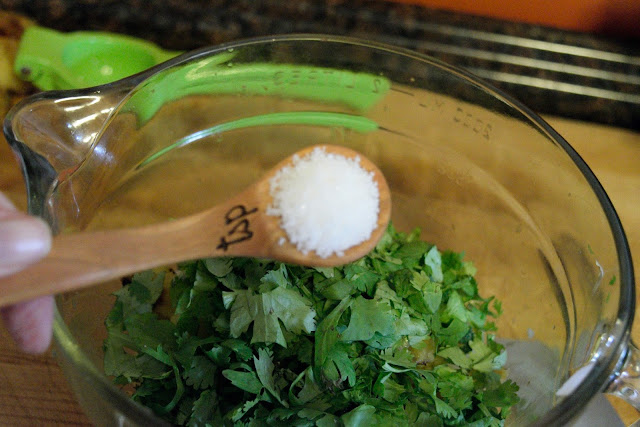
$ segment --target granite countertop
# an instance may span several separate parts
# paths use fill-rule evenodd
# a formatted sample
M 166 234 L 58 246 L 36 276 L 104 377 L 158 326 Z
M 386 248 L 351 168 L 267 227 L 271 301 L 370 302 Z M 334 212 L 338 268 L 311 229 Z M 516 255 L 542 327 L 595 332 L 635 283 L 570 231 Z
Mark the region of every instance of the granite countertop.
M 465 68 L 519 99 L 537 112 L 640 130 L 640 41 L 607 39 L 598 36 L 429 9 L 422 7 L 377 0 L 298 0 L 291 2 L 276 0 L 166 0 L 153 2 L 153 12 L 145 0 L 0 0 L 0 9 L 22 13 L 34 19 L 41 25 L 64 31 L 83 30 L 104 30 L 128 34 L 153 41 L 166 48 L 186 50 L 248 37 L 300 32 L 325 33 L 363 37 L 426 53 L 451 64 Z

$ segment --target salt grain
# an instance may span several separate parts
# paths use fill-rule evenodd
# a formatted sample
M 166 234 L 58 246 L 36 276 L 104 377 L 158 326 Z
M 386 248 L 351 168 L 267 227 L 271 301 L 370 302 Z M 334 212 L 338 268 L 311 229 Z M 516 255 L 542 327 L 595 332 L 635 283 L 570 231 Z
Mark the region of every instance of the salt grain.
M 280 217 L 280 226 L 285 232 L 289 241 L 302 253 L 313 251 L 320 257 L 325 258 L 335 254 L 342 256 L 344 251 L 367 240 L 376 227 L 379 213 L 379 191 L 373 173 L 364 169 L 360 164 L 360 157 L 350 158 L 334 153 L 327 153 L 325 149 L 317 147 L 304 157 L 294 156 L 292 164 L 279 170 L 270 181 L 270 192 L 273 200 L 267 211 L 268 215 Z

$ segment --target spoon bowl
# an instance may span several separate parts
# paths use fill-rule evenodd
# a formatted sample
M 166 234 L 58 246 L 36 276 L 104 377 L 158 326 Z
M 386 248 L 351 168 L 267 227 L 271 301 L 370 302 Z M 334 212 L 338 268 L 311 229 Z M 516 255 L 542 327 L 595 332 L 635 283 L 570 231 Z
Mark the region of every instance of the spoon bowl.
M 308 147 L 283 160 L 247 189 L 226 201 L 202 212 L 176 220 L 133 228 L 64 234 L 54 238 L 51 252 L 45 259 L 18 273 L 0 280 L 0 306 L 6 305 L 44 295 L 61 293 L 118 278 L 140 271 L 197 258 L 232 256 L 265 258 L 307 266 L 324 267 L 341 265 L 357 260 L 373 249 L 382 236 L 390 219 L 391 205 L 389 189 L 382 172 L 370 161 L 355 151 L 341 146 L 324 145 Z M 366 171 L 372 173 L 379 192 L 379 208 L 377 224 L 368 239 L 347 249 L 342 253 L 322 257 L 313 252 L 302 252 L 288 240 L 277 216 L 266 214 L 272 201 L 269 183 L 276 173 L 292 163 L 296 156 L 303 157 L 318 148 L 348 158 L 358 158 L 360 166 Z

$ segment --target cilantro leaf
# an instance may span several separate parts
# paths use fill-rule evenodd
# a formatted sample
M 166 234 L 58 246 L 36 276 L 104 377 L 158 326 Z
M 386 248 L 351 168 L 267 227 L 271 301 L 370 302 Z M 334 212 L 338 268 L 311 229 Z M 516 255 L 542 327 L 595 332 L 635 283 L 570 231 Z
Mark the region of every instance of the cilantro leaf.
M 247 331 L 250 324 L 254 321 L 252 343 L 277 343 L 286 348 L 287 344 L 280 324 L 281 320 L 285 328 L 291 332 L 298 334 L 302 332 L 310 333 L 315 330 L 315 313 L 310 302 L 296 291 L 282 287 L 277 287 L 271 291 L 260 294 L 255 294 L 249 290 L 244 290 L 229 292 L 223 292 L 226 306 L 231 308 L 230 327 L 232 337 L 237 338 Z
M 223 277 L 227 275 L 232 271 L 232 267 L 233 261 L 229 258 L 208 258 L 203 260 L 204 265 L 209 273 L 218 278 Z
M 375 285 L 380 280 L 380 276 L 375 272 L 371 270 L 367 267 L 358 263 L 349 264 L 344 267 L 344 276 L 354 287 L 362 292 L 371 295 Z
M 436 246 L 432 246 L 424 256 L 424 264 L 428 267 L 429 271 L 428 271 L 431 278 L 434 282 L 443 282 L 442 262 L 442 258 L 439 251 L 437 250 Z
M 418 265 L 425 255 L 431 245 L 425 242 L 418 240 L 405 243 L 394 253 L 395 257 L 402 259 L 402 263 L 404 267 L 409 268 L 414 268 Z
M 345 344 L 338 343 L 330 349 L 325 362 L 322 367 L 322 372 L 324 376 L 324 379 L 328 381 L 330 387 L 342 388 L 345 381 L 352 387 L 356 384 L 356 372 L 353 363 L 347 353 L 347 348 Z
M 314 377 L 313 370 L 309 367 L 302 372 L 298 376 L 291 384 L 289 391 L 289 401 L 295 406 L 302 406 L 320 396 L 323 392 L 322 388 L 317 383 Z M 298 384 L 303 381 L 304 381 L 299 393 L 296 396 L 295 390 Z
M 434 400 L 437 413 L 446 419 L 455 418 L 458 412 L 445 402 L 438 397 L 432 396 L 433 400 Z
M 286 288 L 288 286 L 289 282 L 287 269 L 285 264 L 280 264 L 279 268 L 275 270 L 270 270 L 259 280 L 264 284 L 270 284 Z
M 125 328 L 129 336 L 129 348 L 138 351 L 148 348 L 156 348 L 160 346 L 173 348 L 175 344 L 176 339 L 175 334 L 175 325 L 168 320 L 160 319 L 153 313 L 143 313 L 129 316 L 124 320 Z
M 251 340 L 251 344 L 258 343 L 276 343 L 286 348 L 287 343 L 279 321 L 278 315 L 275 312 L 272 299 L 266 294 L 251 296 L 255 301 L 256 310 L 252 320 L 255 321 L 253 327 L 253 335 Z
M 461 367 L 465 369 L 469 369 L 472 365 L 473 361 L 471 359 L 468 355 L 464 353 L 462 349 L 456 346 L 452 346 L 439 351 L 438 356 L 449 359 L 452 363 Z
M 118 312 L 112 312 L 106 322 L 112 325 L 118 322 L 116 319 L 123 320 L 135 314 L 147 313 L 152 311 L 153 304 L 156 302 L 162 292 L 165 274 L 161 273 L 156 273 L 152 271 L 147 271 L 133 275 L 130 282 L 114 293 L 117 298 Z
M 227 366 L 230 362 L 231 358 L 230 358 L 232 351 L 228 347 L 218 346 L 213 346 L 210 350 L 205 352 L 205 353 L 214 364 L 218 366 Z
M 233 339 L 228 339 L 221 343 L 225 347 L 233 351 L 240 360 L 245 361 L 249 361 L 253 356 L 252 351 L 248 344 L 241 340 Z
M 453 318 L 455 318 L 462 322 L 466 323 L 469 319 L 469 315 L 467 310 L 462 299 L 457 291 L 453 291 L 450 295 L 447 304 L 446 310 L 449 315 Z
M 341 417 L 342 422 L 344 423 L 345 427 L 352 427 L 365 426 L 378 425 L 377 420 L 375 416 L 376 410 L 374 406 L 363 404 L 354 409 Z
M 231 309 L 230 316 L 230 333 L 232 337 L 237 338 L 247 331 L 249 326 L 257 313 L 257 303 L 250 290 L 238 290 L 231 292 L 223 292 L 222 296 L 223 298 L 225 308 Z
M 215 391 L 211 390 L 206 390 L 200 394 L 199 398 L 194 402 L 191 417 L 187 425 L 193 427 L 207 425 L 219 425 L 223 422 L 221 418 L 215 409 L 218 407 L 218 397 Z
M 497 319 L 503 308 L 495 297 L 481 298 L 474 266 L 459 253 L 444 251 L 420 239 L 420 231 L 400 232 L 391 225 L 370 255 L 350 264 L 332 268 L 308 268 L 271 261 L 245 258 L 212 258 L 186 262 L 162 271 L 140 273 L 125 281 L 105 322 L 104 367 L 116 384 L 135 388 L 133 398 L 169 422 L 177 425 L 292 426 L 502 425 L 518 400 L 518 385 L 500 376 L 508 353 L 494 338 Z M 171 304 L 167 307 L 162 292 L 169 292 Z
M 312 333 L 316 327 L 315 318 L 316 314 L 311 303 L 297 292 L 283 287 L 279 287 L 263 296 L 263 303 L 265 306 L 265 311 L 278 317 L 283 323 L 286 329 L 295 334 L 307 333 Z
M 196 389 L 209 389 L 214 385 L 216 376 L 217 366 L 212 361 L 205 357 L 197 355 L 192 359 L 191 366 L 184 372 L 183 376 L 187 385 L 194 387 Z
M 274 366 L 271 352 L 261 347 L 258 351 L 258 357 L 254 357 L 254 362 L 258 378 L 266 390 L 274 396 L 283 406 L 288 407 L 288 404 L 280 398 L 280 393 L 276 386 L 276 383 L 274 377 Z
M 243 390 L 253 394 L 258 394 L 263 389 L 263 385 L 258 378 L 255 372 L 238 371 L 229 369 L 222 371 L 222 375 L 226 378 L 236 387 Z
M 393 334 L 395 331 L 394 324 L 396 319 L 390 307 L 387 303 L 372 300 L 359 296 L 353 302 L 351 306 L 351 316 L 349 324 L 346 330 L 341 334 L 341 339 L 345 341 L 366 341 L 372 339 L 376 332 L 384 336 Z
M 517 391 L 519 390 L 519 386 L 511 380 L 509 379 L 496 387 L 486 391 L 482 395 L 482 400 L 485 405 L 492 407 L 497 407 L 501 408 L 510 407 L 518 403 L 520 399 L 517 395 Z
M 347 297 L 340 302 L 319 324 L 315 336 L 315 343 L 314 366 L 320 369 L 325 365 L 331 351 L 332 347 L 336 345 L 339 337 L 339 333 L 337 329 L 339 320 L 352 302 L 351 298 Z

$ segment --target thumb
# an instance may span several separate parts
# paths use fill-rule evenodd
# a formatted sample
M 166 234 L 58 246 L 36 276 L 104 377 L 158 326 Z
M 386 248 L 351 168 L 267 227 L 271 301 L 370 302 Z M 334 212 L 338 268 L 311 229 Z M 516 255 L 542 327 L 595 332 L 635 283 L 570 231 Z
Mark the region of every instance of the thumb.
M 18 271 L 30 264 L 45 256 L 49 252 L 51 245 L 51 232 L 46 223 L 38 218 L 26 214 L 17 210 L 5 195 L 0 192 L 0 276 L 6 276 Z M 53 310 L 53 297 L 47 296 L 34 300 L 20 303 L 13 306 L 0 308 L 0 316 L 7 329 L 20 348 L 29 353 L 42 353 L 48 348 L 51 338 Z
M 4 195 L 0 194 L 0 276 L 4 276 L 18 271 L 45 256 L 51 248 L 51 232 L 46 223 L 40 219 L 16 210 Z

